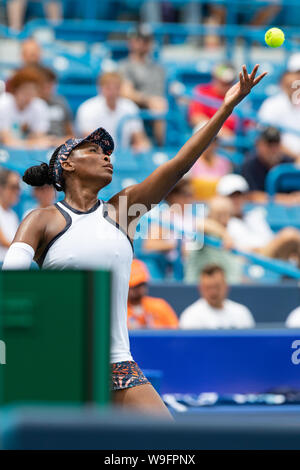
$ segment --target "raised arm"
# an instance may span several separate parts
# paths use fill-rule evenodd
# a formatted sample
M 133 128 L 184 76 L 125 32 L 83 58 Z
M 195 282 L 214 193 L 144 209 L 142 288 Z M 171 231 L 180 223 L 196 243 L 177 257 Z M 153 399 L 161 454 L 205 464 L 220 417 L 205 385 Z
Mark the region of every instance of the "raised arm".
M 203 128 L 202 128 L 188 140 L 173 159 L 163 164 L 152 173 L 141 183 L 130 187 L 123 191 L 122 194 L 128 196 L 128 205 L 139 204 L 144 204 L 148 211 L 153 204 L 157 204 L 163 199 L 182 176 L 187 173 L 218 133 L 222 126 L 233 110 L 250 92 L 253 87 L 259 83 L 266 74 L 266 72 L 256 77 L 256 75 L 259 65 L 256 65 L 250 75 L 248 74 L 245 65 L 239 75 L 239 80 L 226 94 L 223 103 L 219 109 Z

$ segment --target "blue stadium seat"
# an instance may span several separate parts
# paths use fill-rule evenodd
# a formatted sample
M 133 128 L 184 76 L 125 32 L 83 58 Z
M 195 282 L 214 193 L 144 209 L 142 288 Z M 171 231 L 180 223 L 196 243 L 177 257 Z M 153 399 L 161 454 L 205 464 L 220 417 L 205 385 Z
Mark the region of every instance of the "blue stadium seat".
M 47 150 L 27 149 L 19 149 L 8 147 L 3 146 L 0 150 L 0 163 L 4 166 L 20 173 L 24 172 L 27 167 L 34 165 L 39 164 L 43 161 L 48 161 L 48 155 L 53 152 L 51 149 Z
M 273 203 L 269 203 L 266 207 L 267 211 L 267 219 L 272 229 L 276 232 L 288 226 L 294 227 L 300 229 L 300 218 L 299 207 L 297 206 L 288 207 L 281 205 Z
M 177 81 L 183 84 L 187 92 L 193 91 L 194 87 L 200 84 L 207 83 L 211 81 L 211 74 L 212 64 L 207 62 L 200 62 L 198 63 L 189 63 L 181 64 L 179 63 L 171 67 L 171 71 L 169 73 L 169 80 Z
M 149 271 L 150 277 L 154 281 L 158 281 L 162 280 L 171 279 L 175 281 L 183 281 L 183 270 L 182 259 L 178 258 L 172 262 L 168 262 L 162 254 L 153 252 L 154 253 L 147 253 L 143 251 L 137 252 L 135 243 L 134 245 L 136 256 L 145 263 Z
M 282 229 L 283 227 L 291 225 L 294 223 L 294 220 L 291 220 L 287 207 L 283 205 L 271 202 L 266 205 L 267 215 L 267 220 L 273 230 L 276 232 Z
M 59 84 L 58 89 L 58 93 L 64 96 L 67 100 L 71 108 L 74 115 L 75 115 L 78 108 L 84 101 L 97 95 L 97 89 L 96 84 L 85 85 L 77 84 Z
M 110 59 L 114 61 L 118 61 L 124 59 L 128 56 L 128 46 L 127 41 L 125 41 L 109 40 L 105 42 L 105 46 L 108 50 L 108 54 Z
M 143 167 L 142 162 L 139 154 L 133 154 L 130 149 L 126 150 L 122 150 L 117 148 L 110 158 L 112 162 L 114 167 L 115 173 L 121 172 L 130 173 L 131 171 L 135 172 L 142 171 Z
M 271 169 L 268 174 L 266 180 L 266 187 L 267 191 L 270 196 L 274 196 L 276 193 L 283 192 L 300 191 L 300 167 L 293 164 L 285 163 L 286 164 L 281 164 Z
M 64 21 L 59 24 L 54 26 L 53 29 L 56 39 L 67 41 L 84 41 L 88 43 L 93 43 L 105 41 L 113 33 L 122 33 L 126 34 L 130 29 L 134 27 L 134 22 L 121 21 L 99 21 L 92 19 L 84 21 L 76 20 L 68 20 Z

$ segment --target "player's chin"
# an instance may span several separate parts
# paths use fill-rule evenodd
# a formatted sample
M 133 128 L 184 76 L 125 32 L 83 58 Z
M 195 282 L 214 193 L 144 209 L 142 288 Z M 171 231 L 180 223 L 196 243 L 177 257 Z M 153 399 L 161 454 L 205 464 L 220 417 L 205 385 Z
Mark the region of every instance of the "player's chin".
M 112 172 L 106 172 L 102 174 L 102 179 L 104 183 L 105 186 L 111 183 L 113 175 Z

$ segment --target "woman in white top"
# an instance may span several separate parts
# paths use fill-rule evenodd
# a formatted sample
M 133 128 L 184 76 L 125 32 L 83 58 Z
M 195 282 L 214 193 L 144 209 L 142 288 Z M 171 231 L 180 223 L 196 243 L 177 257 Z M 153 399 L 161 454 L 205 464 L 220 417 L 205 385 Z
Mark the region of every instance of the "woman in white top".
M 8 249 L 17 231 L 19 224 L 18 214 L 11 208 L 16 205 L 19 199 L 20 189 L 20 179 L 19 174 L 11 170 L 2 167 L 0 170 L 0 262 L 3 262 Z
M 26 67 L 25 68 L 17 70 L 7 82 L 7 88 L 9 92 L 2 94 L 0 98 L 0 140 L 5 145 L 13 147 L 30 147 L 43 148 L 51 146 L 51 139 L 47 134 L 50 124 L 48 106 L 46 102 L 38 97 L 39 89 L 43 76 L 36 67 Z
M 64 269 L 69 267 L 78 268 L 95 268 L 102 267 L 113 270 L 112 302 L 111 353 L 113 401 L 123 406 L 153 413 L 157 412 L 169 416 L 168 411 L 157 393 L 141 372 L 130 354 L 127 325 L 127 298 L 132 256 L 132 241 L 139 218 L 155 204 L 160 202 L 183 175 L 187 173 L 218 132 L 235 107 L 266 74 L 255 77 L 258 68 L 257 64 L 249 76 L 244 65 L 239 82 L 228 91 L 221 107 L 206 125 L 190 138 L 173 159 L 160 166 L 141 183 L 126 188 L 111 198 L 108 205 L 98 200 L 98 192 L 112 181 L 113 169 L 109 159 L 114 147 L 112 137 L 101 127 L 84 139 L 70 139 L 55 150 L 50 160 L 49 166 L 45 163 L 28 169 L 23 178 L 25 182 L 34 186 L 52 183 L 56 189 L 65 193 L 65 201 L 45 208 L 32 211 L 22 222 L 4 262 L 4 269 L 28 269 L 33 258 L 44 268 Z

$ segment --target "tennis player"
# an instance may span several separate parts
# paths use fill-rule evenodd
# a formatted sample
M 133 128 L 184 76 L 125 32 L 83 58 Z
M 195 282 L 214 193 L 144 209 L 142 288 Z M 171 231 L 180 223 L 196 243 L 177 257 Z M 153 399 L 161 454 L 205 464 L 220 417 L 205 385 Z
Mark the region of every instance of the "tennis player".
M 244 65 L 239 75 L 239 80 L 227 93 L 221 106 L 208 123 L 189 139 L 174 158 L 160 166 L 141 183 L 130 186 L 115 195 L 106 203 L 98 199 L 98 192 L 112 181 L 113 167 L 109 159 L 115 146 L 111 137 L 102 127 L 96 130 L 84 139 L 70 139 L 55 150 L 48 164 L 44 163 L 27 169 L 23 177 L 24 181 L 33 186 L 52 185 L 59 191 L 64 191 L 65 200 L 45 208 L 33 210 L 22 222 L 4 260 L 3 269 L 29 269 L 33 259 L 44 269 L 92 269 L 103 268 L 113 271 L 111 335 L 112 392 L 114 402 L 125 407 L 145 412 L 154 413 L 170 417 L 168 410 L 159 396 L 133 360 L 130 351 L 127 327 L 127 298 L 131 263 L 133 255 L 132 242 L 138 218 L 131 208 L 136 204 L 143 207 L 140 216 L 163 199 L 182 176 L 187 173 L 217 134 L 236 106 L 267 73 L 257 76 L 258 64 L 249 75 Z M 126 212 L 124 215 L 124 196 L 126 200 Z

